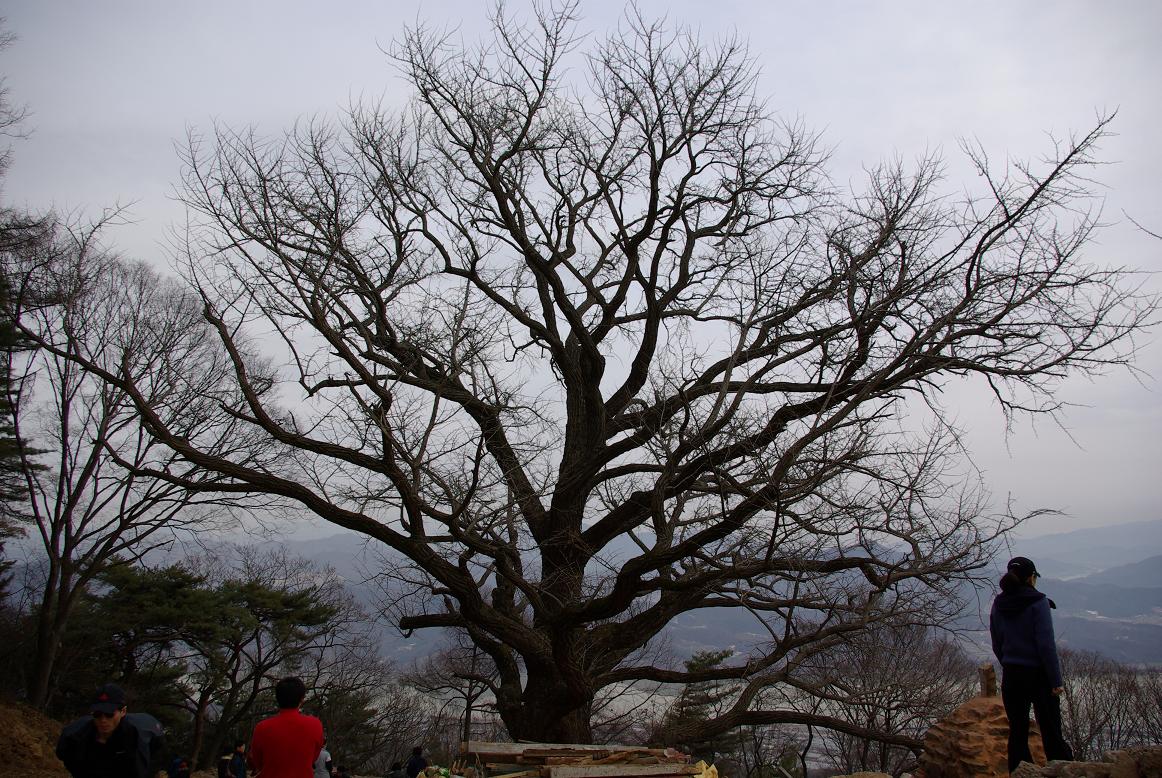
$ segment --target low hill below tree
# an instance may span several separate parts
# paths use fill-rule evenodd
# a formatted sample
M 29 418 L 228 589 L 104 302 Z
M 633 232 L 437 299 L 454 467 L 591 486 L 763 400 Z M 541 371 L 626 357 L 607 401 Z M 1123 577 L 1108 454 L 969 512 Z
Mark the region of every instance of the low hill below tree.
M 1038 581 L 1037 588 L 1054 600 L 1061 615 L 1071 615 L 1087 618 L 1097 617 L 1128 620 L 1139 619 L 1162 618 L 1162 587 L 1142 587 L 1116 585 L 1112 583 L 1096 582 L 1091 578 L 1068 580 L 1046 578 Z
M 1135 665 L 1162 665 L 1162 626 L 1157 624 L 1141 623 L 1108 619 L 1092 619 L 1069 616 L 1062 616 L 1055 619 L 1056 634 L 1059 645 L 1080 651 L 1093 651 L 1118 662 Z

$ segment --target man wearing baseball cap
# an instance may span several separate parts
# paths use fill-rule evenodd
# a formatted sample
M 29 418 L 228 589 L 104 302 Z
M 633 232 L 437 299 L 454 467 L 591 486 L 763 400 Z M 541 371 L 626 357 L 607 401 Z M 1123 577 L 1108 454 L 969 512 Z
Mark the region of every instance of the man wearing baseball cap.
M 124 691 L 116 684 L 107 684 L 98 689 L 89 708 L 90 714 L 67 725 L 62 731 L 56 749 L 57 755 L 74 778 L 150 778 L 152 763 L 161 749 L 162 732 L 160 723 L 153 717 L 143 713 L 129 714 Z

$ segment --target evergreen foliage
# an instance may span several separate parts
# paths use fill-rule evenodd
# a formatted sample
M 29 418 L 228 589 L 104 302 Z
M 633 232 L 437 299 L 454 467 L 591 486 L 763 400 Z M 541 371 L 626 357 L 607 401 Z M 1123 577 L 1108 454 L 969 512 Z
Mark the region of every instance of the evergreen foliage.
M 7 369 L 0 368 L 0 601 L 5 598 L 10 580 L 10 569 L 13 563 L 5 558 L 4 540 L 19 534 L 17 519 L 23 514 L 20 510 L 24 490 L 21 467 L 20 440 L 15 434 L 14 409 L 9 399 L 12 394 L 11 376 Z M 7 283 L 0 277 L 0 351 L 6 354 L 14 350 L 17 340 L 8 311 Z M 4 367 L 9 362 L 5 358 Z
M 4 540 L 21 534 L 20 521 L 27 516 L 27 485 L 24 477 L 25 451 L 15 423 L 16 403 L 20 387 L 14 383 L 10 368 L 11 354 L 28 346 L 19 336 L 14 325 L 6 268 L 8 256 L 14 252 L 27 250 L 37 244 L 43 232 L 43 222 L 29 215 L 0 206 L 0 290 L 0 365 L 0 604 L 4 601 L 10 578 L 11 561 L 5 559 Z M 26 110 L 10 101 L 4 78 L 0 78 L 0 136 L 17 137 Z M 11 147 L 1 147 L 0 152 L 0 182 L 11 159 Z M 0 51 L 13 42 L 13 35 L 2 28 L 4 19 L 0 19 Z
M 58 669 L 63 678 L 52 709 L 64 717 L 86 705 L 92 688 L 111 679 L 123 685 L 135 701 L 135 708 L 149 711 L 163 721 L 174 738 L 186 746 L 184 753 L 204 765 L 225 744 L 248 737 L 255 721 L 273 711 L 273 700 L 268 693 L 278 676 L 303 673 L 312 656 L 345 639 L 352 615 L 341 582 L 283 554 L 258 555 L 242 550 L 242 561 L 229 564 L 178 564 L 151 569 L 139 565 L 113 564 L 101 573 L 93 592 L 84 597 L 70 623 Z
M 676 701 L 667 713 L 662 723 L 660 737 L 667 744 L 679 746 L 693 755 L 695 759 L 702 759 L 712 763 L 717 755 L 732 752 L 736 749 L 738 742 L 738 730 L 730 730 L 707 737 L 690 740 L 674 740 L 672 733 L 698 731 L 702 729 L 699 725 L 715 718 L 727 709 L 740 689 L 740 684 L 719 680 L 704 680 L 687 683 Z M 685 664 L 687 673 L 700 674 L 721 668 L 735 653 L 732 648 L 714 651 L 698 651 Z
M 10 211 L 0 211 L 0 602 L 4 599 L 10 578 L 9 571 L 13 563 L 4 558 L 4 540 L 24 534 L 22 526 L 31 516 L 28 474 L 45 469 L 36 460 L 36 455 L 43 452 L 31 446 L 21 431 L 18 416 L 24 386 L 20 377 L 14 373 L 13 364 L 34 346 L 17 331 L 7 270 L 12 265 L 11 258 L 18 254 L 33 254 L 42 249 L 52 232 L 52 221 Z

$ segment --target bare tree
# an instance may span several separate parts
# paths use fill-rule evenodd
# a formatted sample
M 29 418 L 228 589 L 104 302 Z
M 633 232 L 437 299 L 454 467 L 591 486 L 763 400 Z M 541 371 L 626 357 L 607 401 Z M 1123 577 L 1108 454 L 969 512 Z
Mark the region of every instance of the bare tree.
M 811 693 L 831 702 L 836 715 L 870 732 L 884 732 L 913 738 L 918 744 L 931 726 L 972 696 L 976 682 L 976 665 L 953 640 L 933 634 L 925 626 L 882 624 L 857 635 L 843 645 L 815 658 L 809 671 Z M 912 770 L 917 762 L 915 750 L 836 730 L 823 733 L 823 749 L 834 769 L 849 773 L 864 771 L 884 772 L 896 775 Z
M 357 107 L 342 125 L 307 122 L 278 140 L 224 128 L 190 141 L 185 191 L 191 226 L 182 250 L 187 274 L 203 298 L 205 318 L 233 357 L 233 379 L 246 401 L 230 413 L 280 454 L 256 465 L 187 440 L 131 371 L 74 357 L 132 399 L 152 436 L 198 467 L 222 474 L 234 489 L 292 499 L 334 524 L 375 538 L 409 562 L 400 629 L 463 629 L 497 667 L 491 694 L 514 739 L 590 741 L 592 704 L 600 690 L 642 682 L 731 682 L 740 690 L 720 714 L 696 725 L 702 737 L 745 725 L 806 723 L 912 747 L 915 737 L 859 726 L 826 712 L 772 703 L 780 686 L 815 694 L 802 670 L 812 658 L 888 618 L 930 622 L 957 608 L 950 582 L 973 575 L 990 558 L 989 544 L 1022 517 L 989 513 L 984 495 L 958 458 L 958 438 L 940 403 L 942 387 L 966 377 L 980 377 L 1007 413 L 1054 414 L 1058 380 L 1131 362 L 1134 335 L 1153 318 L 1157 301 L 1137 293 L 1131 273 L 1082 261 L 1098 215 L 1085 187 L 1109 119 L 1055 146 L 1043 162 L 997 169 L 974 147 L 980 193 L 946 196 L 936 158 L 873 168 L 864 190 L 848 195 L 832 190 L 816 140 L 803 126 L 774 119 L 754 92 L 754 68 L 738 40 L 709 45 L 629 13 L 623 28 L 581 57 L 569 2 L 521 26 L 498 12 L 492 42 L 468 51 L 423 26 L 406 33 L 393 55 L 416 97 L 402 114 Z M 697 671 L 641 659 L 675 617 L 711 607 L 739 611 L 769 637 L 740 662 Z M 238 342 L 262 334 L 279 365 L 277 393 Z M 927 404 L 932 434 L 910 430 L 906 416 Z M 170 472 L 178 486 L 204 488 Z
M 25 137 L 25 130 L 22 125 L 27 115 L 26 107 L 12 102 L 10 95 L 6 77 L 0 77 L 0 138 L 16 138 Z M 2 52 L 14 43 L 17 38 L 7 27 L 7 20 L 0 16 L 0 52 Z M 10 163 L 12 151 L 10 146 L 0 147 L 0 179 L 5 174 Z
M 475 645 L 460 645 L 444 649 L 418 662 L 415 668 L 404 676 L 404 682 L 412 688 L 459 711 L 460 721 L 460 739 L 464 742 L 480 738 L 473 738 L 473 716 L 475 711 L 487 714 L 495 709 L 491 696 L 491 688 L 495 686 L 495 664 Z
M 737 757 L 743 778 L 783 778 L 787 775 L 796 776 L 806 776 L 805 757 L 800 757 L 810 748 L 809 733 L 798 727 L 776 725 L 743 727 L 740 731 L 737 749 Z
M 1155 744 L 1162 743 L 1162 668 L 1154 667 L 1141 670 L 1139 677 L 1139 708 L 1145 742 Z
M 1078 760 L 1098 760 L 1106 752 L 1134 746 L 1157 743 L 1158 671 L 1142 670 L 1116 661 L 1097 653 L 1063 648 L 1061 652 L 1062 671 L 1068 683 L 1062 700 L 1064 733 Z
M 665 698 L 658 694 L 663 685 L 658 683 L 638 683 L 634 684 L 617 684 L 604 687 L 595 697 L 591 707 L 590 722 L 594 742 L 602 743 L 647 744 L 651 743 L 650 737 L 657 729 L 666 709 Z
M 205 522 L 212 511 L 223 514 L 223 500 L 207 492 L 190 492 L 182 483 L 221 480 L 217 474 L 199 473 L 141 426 L 135 406 L 126 391 L 80 368 L 82 363 L 112 366 L 133 380 L 136 393 L 154 408 L 173 433 L 221 452 L 224 439 L 236 455 L 247 440 L 221 412 L 217 386 L 229 362 L 209 338 L 197 301 L 144 265 L 122 261 L 100 246 L 99 237 L 110 216 L 84 229 L 51 222 L 45 239 L 4 253 L 4 276 L 8 279 L 16 327 L 36 349 L 5 353 L 5 367 L 11 377 L 5 399 L 15 410 L 13 424 L 16 440 L 34 439 L 43 453 L 22 445 L 20 470 L 31 498 L 30 520 L 45 556 L 37 606 L 34 663 L 26 692 L 32 705 L 44 709 L 53 694 L 54 665 L 72 612 L 86 587 L 109 565 L 127 563 L 172 540 L 175 532 Z M 163 481 L 145 472 L 167 472 L 176 477 Z
M 322 719 L 328 739 L 328 748 L 335 762 L 358 772 L 386 775 L 392 762 L 403 762 L 415 744 L 425 742 L 438 704 L 412 688 L 396 673 L 391 665 L 376 655 L 372 645 L 358 645 L 341 650 L 331 649 L 316 656 L 314 664 L 302 670 L 311 691 L 307 704 L 312 713 Z

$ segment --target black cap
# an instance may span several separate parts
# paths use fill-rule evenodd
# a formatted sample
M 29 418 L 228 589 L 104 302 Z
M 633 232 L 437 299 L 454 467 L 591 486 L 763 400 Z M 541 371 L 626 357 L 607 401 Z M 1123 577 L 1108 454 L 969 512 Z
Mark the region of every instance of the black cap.
M 110 714 L 126 706 L 124 691 L 118 686 L 114 684 L 106 684 L 98 689 L 94 697 L 94 701 L 90 707 L 91 712 Z
M 1007 566 L 1007 570 L 1023 581 L 1034 575 L 1040 577 L 1040 574 L 1031 560 L 1025 557 L 1018 556 L 1011 559 Z

